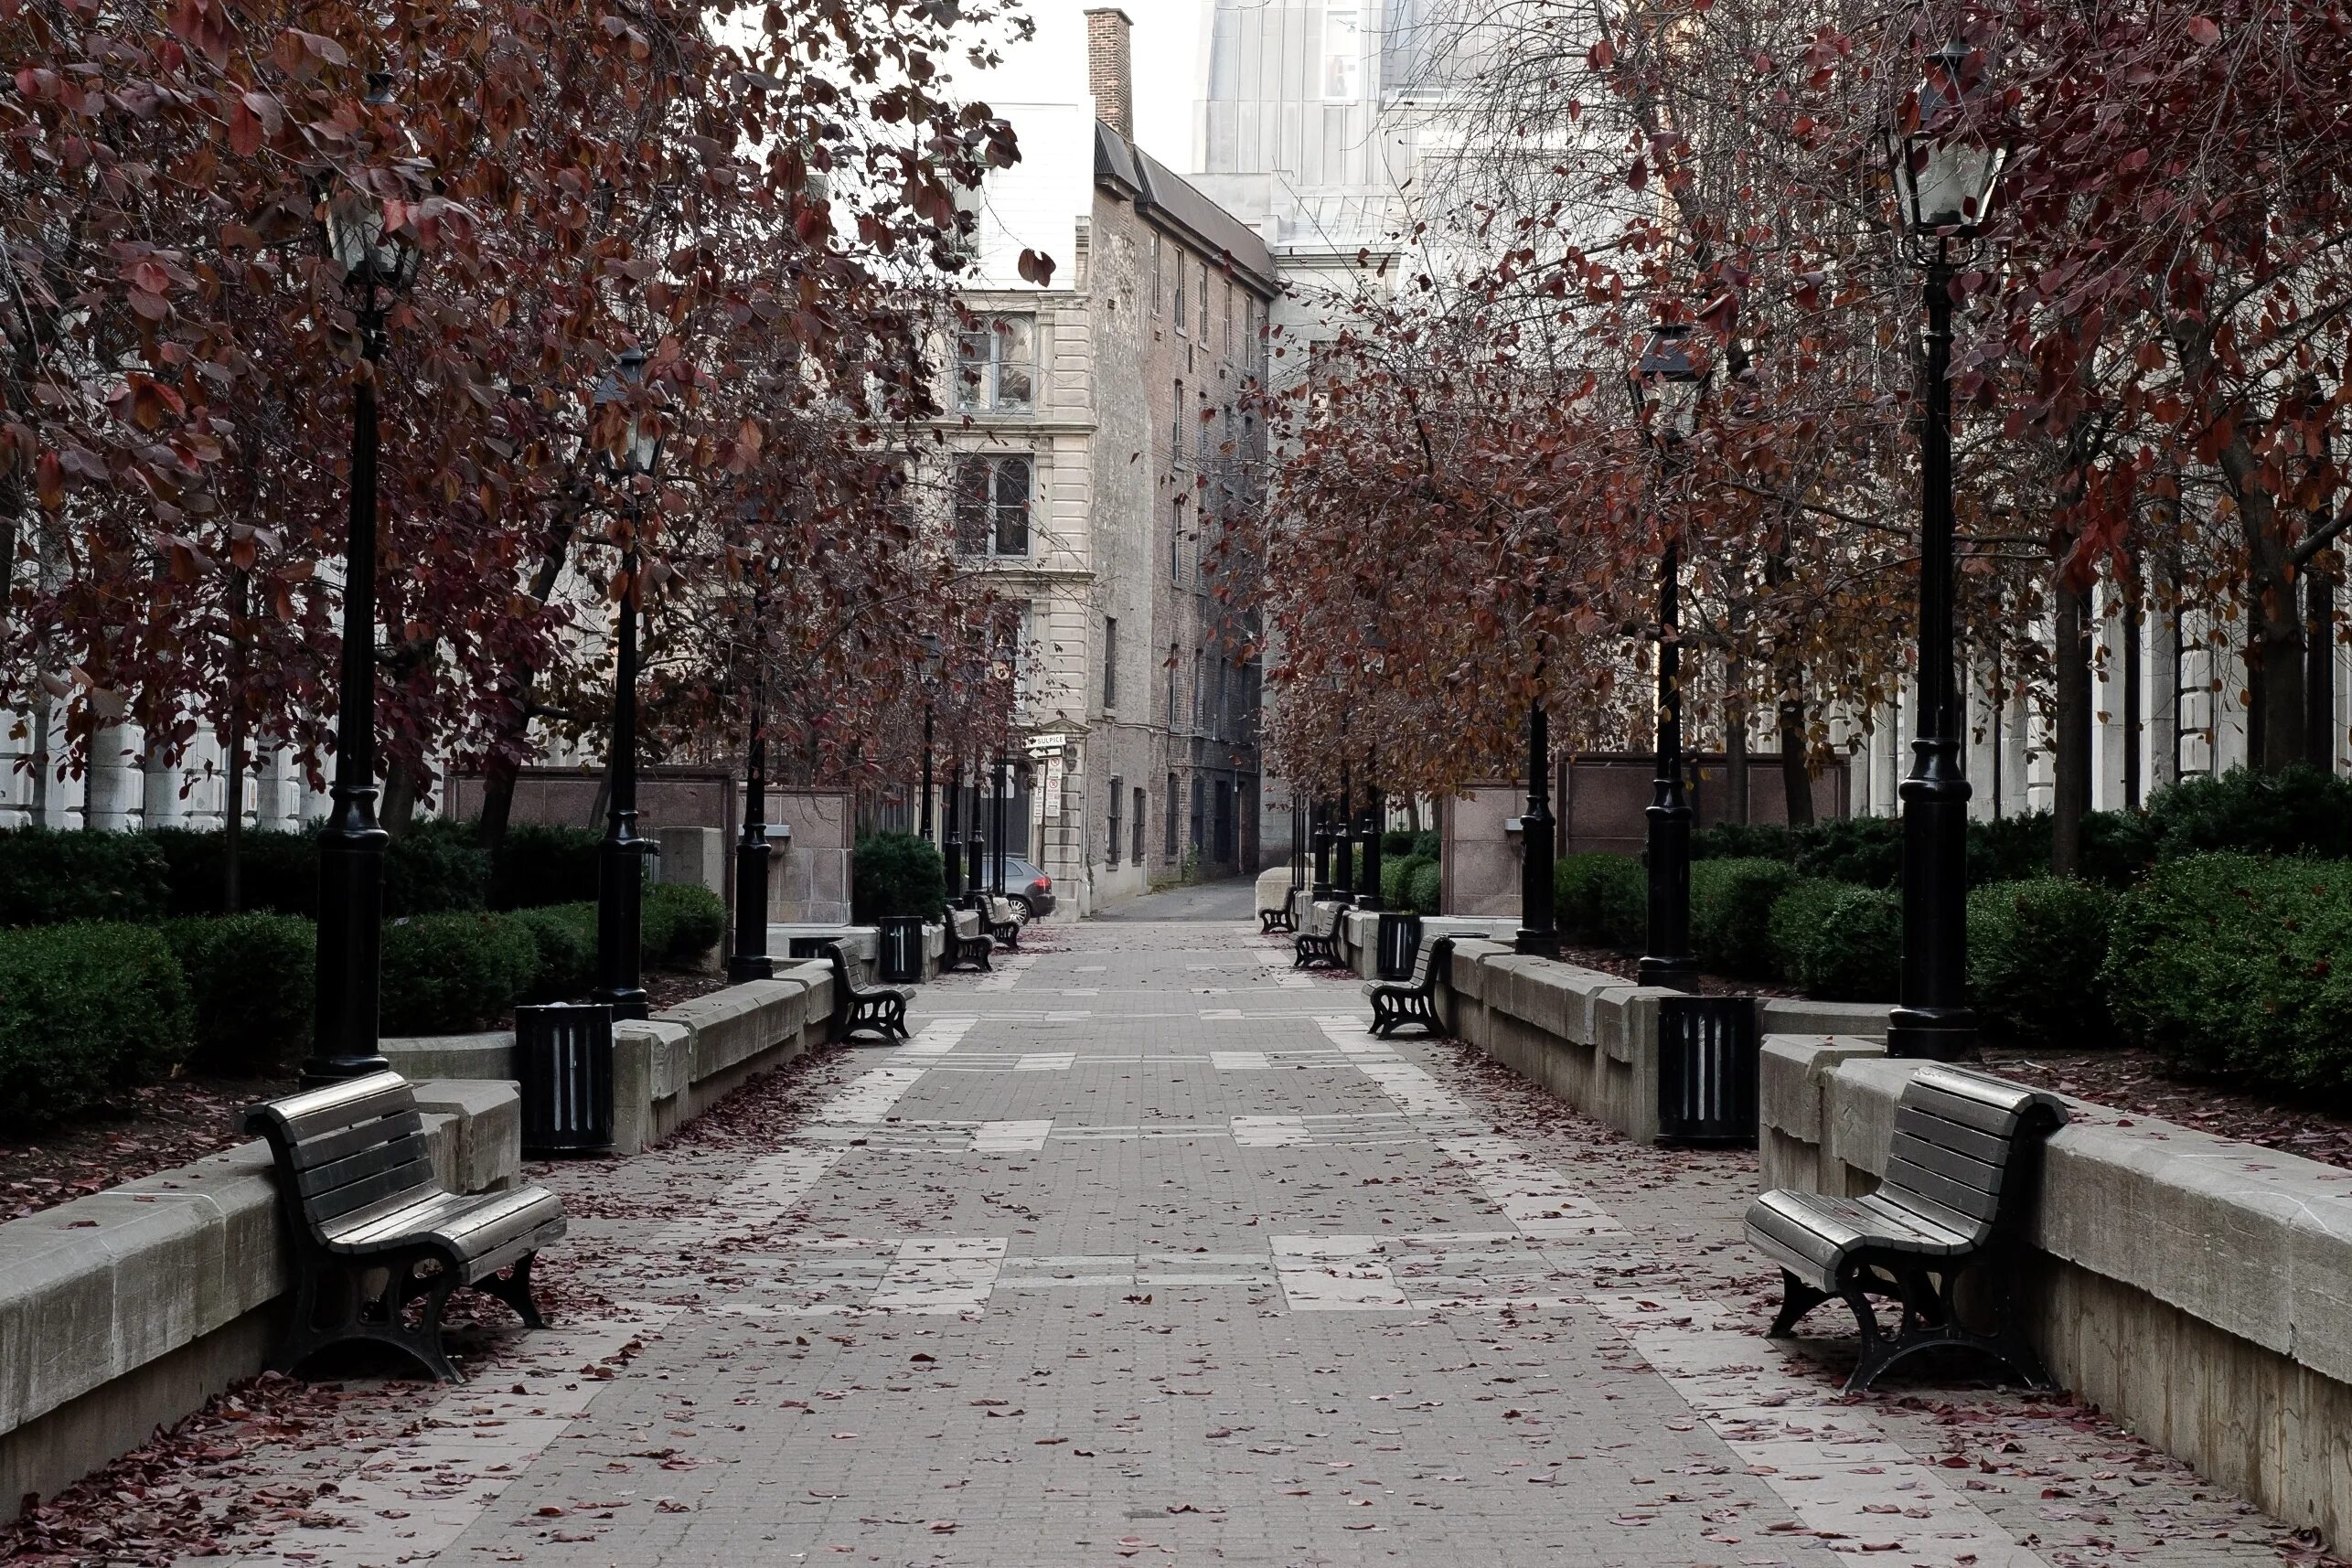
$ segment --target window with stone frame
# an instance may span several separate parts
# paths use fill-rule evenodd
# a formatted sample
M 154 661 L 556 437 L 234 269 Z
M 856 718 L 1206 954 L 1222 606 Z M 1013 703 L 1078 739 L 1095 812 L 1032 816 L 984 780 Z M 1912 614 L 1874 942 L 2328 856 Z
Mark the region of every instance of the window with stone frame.
M 967 555 L 1002 558 L 1027 558 L 1031 549 L 1030 512 L 1033 462 L 1028 454 L 964 454 L 955 460 L 953 481 L 954 529 L 957 551 Z
M 1146 823 L 1148 801 L 1148 791 L 1143 787 L 1138 786 L 1133 789 L 1133 819 L 1131 827 L 1131 862 L 1139 868 L 1144 864 L 1146 850 Z
M 1115 870 L 1120 865 L 1123 846 L 1122 828 L 1123 824 L 1124 782 L 1120 775 L 1114 775 L 1109 779 L 1107 843 L 1107 865 Z
M 957 336 L 956 406 L 961 412 L 1024 413 L 1035 411 L 1036 320 L 1030 315 L 986 315 Z

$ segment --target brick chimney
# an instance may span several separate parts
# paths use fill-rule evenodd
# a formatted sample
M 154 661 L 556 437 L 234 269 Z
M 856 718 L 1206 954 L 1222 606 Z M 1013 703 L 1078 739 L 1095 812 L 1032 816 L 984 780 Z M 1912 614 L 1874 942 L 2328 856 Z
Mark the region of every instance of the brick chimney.
M 1115 7 L 1099 7 L 1084 12 L 1087 25 L 1090 89 L 1095 100 L 1098 119 L 1131 142 L 1134 137 L 1131 56 L 1129 37 L 1132 22 L 1124 10 Z

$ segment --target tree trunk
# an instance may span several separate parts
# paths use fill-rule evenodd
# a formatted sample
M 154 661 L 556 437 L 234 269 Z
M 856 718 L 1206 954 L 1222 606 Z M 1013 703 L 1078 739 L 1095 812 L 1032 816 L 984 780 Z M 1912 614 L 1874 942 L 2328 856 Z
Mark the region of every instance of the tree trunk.
M 508 674 L 503 685 L 509 705 L 494 735 L 486 767 L 477 840 L 495 863 L 508 827 L 520 766 L 520 745 L 530 726 L 531 679 L 527 670 Z M 551 595 L 566 562 L 575 526 L 574 516 L 567 511 L 551 525 L 530 588 L 531 597 L 542 603 Z
M 1744 827 L 1750 822 L 1749 751 L 1744 661 L 1735 655 L 1726 656 L 1725 736 L 1726 741 L 1727 808 L 1723 815 L 1726 821 Z M 1735 616 L 1735 637 L 1738 634 Z
M 403 760 L 395 760 L 386 768 L 380 823 L 393 842 L 404 839 L 413 826 L 419 782 L 416 767 Z
M 1814 821 L 1813 797 L 1810 774 L 1806 716 L 1803 699 L 1791 686 L 1785 685 L 1778 707 L 1779 750 L 1786 820 L 1791 827 L 1809 826 Z
M 232 709 L 223 734 L 222 743 L 225 756 L 223 835 L 223 912 L 235 915 L 241 909 L 241 865 L 245 793 L 241 714 Z
M 2304 568 L 2305 657 L 2304 748 L 2306 762 L 2325 771 L 2333 771 L 2336 749 L 2334 666 L 2336 584 L 2332 572 L 2323 566 L 2324 556 Z
M 2062 877 L 2080 876 L 2082 852 L 2082 817 L 2090 797 L 2091 738 L 2091 672 L 2089 594 L 2059 581 L 2054 594 L 2056 692 L 2053 744 L 2054 763 L 2052 874 Z

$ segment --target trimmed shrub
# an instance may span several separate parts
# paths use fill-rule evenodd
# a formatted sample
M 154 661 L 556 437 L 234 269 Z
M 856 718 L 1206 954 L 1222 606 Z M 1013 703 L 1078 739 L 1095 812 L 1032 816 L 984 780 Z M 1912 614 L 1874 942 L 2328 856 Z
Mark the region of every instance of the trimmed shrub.
M 1785 825 L 1721 823 L 1694 831 L 1691 837 L 1691 856 L 1695 860 L 1769 859 L 1786 863 L 1794 861 L 1799 848 L 1793 831 Z
M 1405 887 L 1406 905 L 1416 912 L 1430 916 L 1439 913 L 1442 896 L 1441 867 L 1435 859 L 1414 857 L 1419 863 Z
M 316 839 L 314 833 L 248 828 L 240 835 L 239 872 L 241 911 L 315 916 L 317 895 Z M 174 916 L 217 916 L 224 911 L 227 837 L 220 830 L 165 827 L 138 835 L 156 845 L 168 867 L 168 913 Z
M 544 906 L 513 911 L 510 917 L 530 935 L 538 956 L 531 981 L 521 1000 L 533 1004 L 577 999 L 584 996 L 593 982 L 596 942 L 596 907 L 593 901 Z
M 2161 859 L 2170 859 L 2205 852 L 2308 856 L 2332 859 L 2352 859 L 2352 781 L 2300 765 L 2272 773 L 2236 770 L 2220 775 L 2186 778 L 2151 795 L 2146 816 Z
M 499 910 L 592 901 L 598 896 L 600 830 L 543 824 L 512 824 L 508 827 L 491 868 L 487 893 L 488 906 Z
M 2115 1019 L 2126 1033 L 2199 1069 L 2241 1072 L 2275 1087 L 2339 1097 L 2352 1060 L 2352 966 L 2340 962 L 2352 948 L 2352 864 L 2216 854 L 2163 861 L 2122 901 L 2111 925 L 2104 977 Z
M 641 940 L 648 959 L 676 966 L 691 966 L 700 963 L 722 938 L 726 931 L 726 907 L 721 897 L 700 884 L 664 883 L 646 889 Z M 665 923 L 659 942 L 655 939 L 656 920 Z
M 28 827 L 0 835 L 0 926 L 48 925 L 70 921 L 154 922 L 165 915 L 167 867 L 157 848 L 140 835 Z
M 1793 868 L 1780 859 L 1759 858 L 1697 860 L 1691 868 L 1691 932 L 1693 947 L 1703 966 L 1715 974 L 1764 977 L 1774 973 L 1769 925 L 1774 904 L 1798 880 Z
M 425 817 L 412 823 L 405 835 L 388 846 L 385 869 L 385 910 L 390 915 L 410 915 L 485 908 L 492 877 L 491 858 L 480 846 L 476 824 Z
M 1425 857 L 1408 854 L 1395 859 L 1384 859 L 1379 894 L 1389 908 L 1404 910 L 1411 907 L 1410 889 L 1414 879 L 1425 866 L 1434 866 L 1436 862 Z
M 1795 833 L 1799 848 L 1793 862 L 1801 877 L 1827 879 L 1874 889 L 1895 886 L 1900 874 L 1901 824 L 1894 817 L 1857 816 L 1824 820 L 1807 826 Z
M 1797 880 L 1772 906 L 1768 930 L 1774 977 L 1822 999 L 1875 1001 L 1893 998 L 1898 989 L 1901 949 L 1901 915 L 1899 895 L 1884 890 L 1856 887 L 1820 878 Z
M 383 937 L 381 1020 L 385 1034 L 422 1035 L 467 1031 L 488 1027 L 532 987 L 540 959 L 532 932 L 513 917 L 486 913 L 444 913 L 413 917 L 386 925 Z
M 1416 854 L 1415 842 L 1417 836 L 1406 829 L 1390 829 L 1384 832 L 1382 837 L 1384 867 L 1391 860 L 1399 860 Z
M 313 1022 L 315 985 L 315 927 L 302 917 L 256 912 L 228 916 L 191 917 L 170 921 L 162 928 L 183 973 L 193 1008 L 192 1066 L 233 1077 L 265 1077 L 278 1074 L 302 1056 Z
M 1646 939 L 1646 870 L 1639 859 L 1604 853 L 1581 853 L 1560 858 L 1555 868 L 1556 918 L 1559 925 L 1580 941 L 1618 947 L 1640 947 Z
M 2101 973 L 2108 954 L 2110 930 L 2119 896 L 2112 891 L 2090 881 L 2046 877 L 1986 884 L 1971 891 L 1967 903 L 1968 973 L 1972 999 L 1979 1012 L 2022 1043 L 2101 1042 L 2112 1032 Z
M 937 848 L 914 833 L 888 832 L 863 837 L 856 842 L 852 863 L 852 921 L 871 925 L 888 916 L 919 916 L 928 920 L 943 920 L 946 909 L 944 864 Z
M 112 1090 L 162 1077 L 181 1058 L 192 1027 L 187 995 L 178 964 L 162 933 L 152 927 L 112 923 L 77 923 L 0 932 L 0 1124 L 29 1130 L 96 1107 Z

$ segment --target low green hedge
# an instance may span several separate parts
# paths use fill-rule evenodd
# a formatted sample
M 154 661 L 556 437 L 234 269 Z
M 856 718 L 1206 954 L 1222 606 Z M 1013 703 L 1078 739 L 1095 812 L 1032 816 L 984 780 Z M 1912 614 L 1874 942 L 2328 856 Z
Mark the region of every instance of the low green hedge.
M 1440 885 L 1438 863 L 1434 858 L 1410 853 L 1399 859 L 1383 861 L 1381 898 L 1389 908 L 1426 914 L 1437 914 Z
M 1630 948 L 1641 946 L 1647 936 L 1647 871 L 1640 860 L 1605 853 L 1578 853 L 1559 858 L 1555 866 L 1556 921 L 1559 928 L 1577 940 L 1592 944 Z
M 1776 977 L 1825 1000 L 1875 1001 L 1893 999 L 1898 991 L 1901 955 L 1900 895 L 1886 890 L 1855 886 L 1824 879 L 1805 879 L 1795 882 L 1772 904 L 1767 937 Z
M 167 922 L 162 929 L 185 976 L 192 1002 L 194 1029 L 190 1065 L 230 1077 L 272 1077 L 289 1068 L 305 1052 L 313 1024 L 315 969 L 315 933 L 312 922 L 297 916 L 248 912 L 235 916 L 189 917 Z
M 871 834 L 857 840 L 852 856 L 852 918 L 858 923 L 873 924 L 887 917 L 917 916 L 931 921 L 945 919 L 945 866 L 937 848 L 917 835 L 903 832 Z
M 648 963 L 689 968 L 700 962 L 726 933 L 726 906 L 717 894 L 698 884 L 665 883 L 646 890 L 640 939 Z
M 0 932 L 0 1124 L 26 1130 L 91 1110 L 115 1090 L 157 1080 L 171 1071 L 187 1049 L 194 1027 L 187 987 L 169 943 L 155 928 L 117 923 L 77 923 Z
M 2119 894 L 2092 881 L 2045 877 L 1983 885 L 1970 891 L 1967 906 L 1968 976 L 1972 1003 L 1988 1029 L 2026 1045 L 2103 1043 L 2112 1032 L 2102 974 Z
M 530 992 L 539 968 L 539 947 L 530 930 L 511 915 L 477 912 L 423 915 L 390 923 L 385 928 L 382 953 L 381 1029 L 389 1036 L 460 1033 L 486 1027 L 519 998 Z
M 2352 1062 L 2352 965 L 2342 962 L 2352 947 L 2352 863 L 2212 853 L 2161 862 L 2122 901 L 2114 917 L 2103 974 L 2115 1019 L 2124 1032 L 2201 1070 L 2232 1072 L 2284 1090 L 2340 1097 Z
M 157 845 L 143 835 L 27 827 L 0 835 L 0 927 L 35 926 L 78 921 L 153 922 L 164 916 L 166 862 Z
M 1756 858 L 1698 860 L 1691 866 L 1691 946 L 1705 969 L 1724 976 L 1768 977 L 1774 974 L 1770 921 L 1774 903 L 1799 880 L 1793 868 L 1781 860 Z

